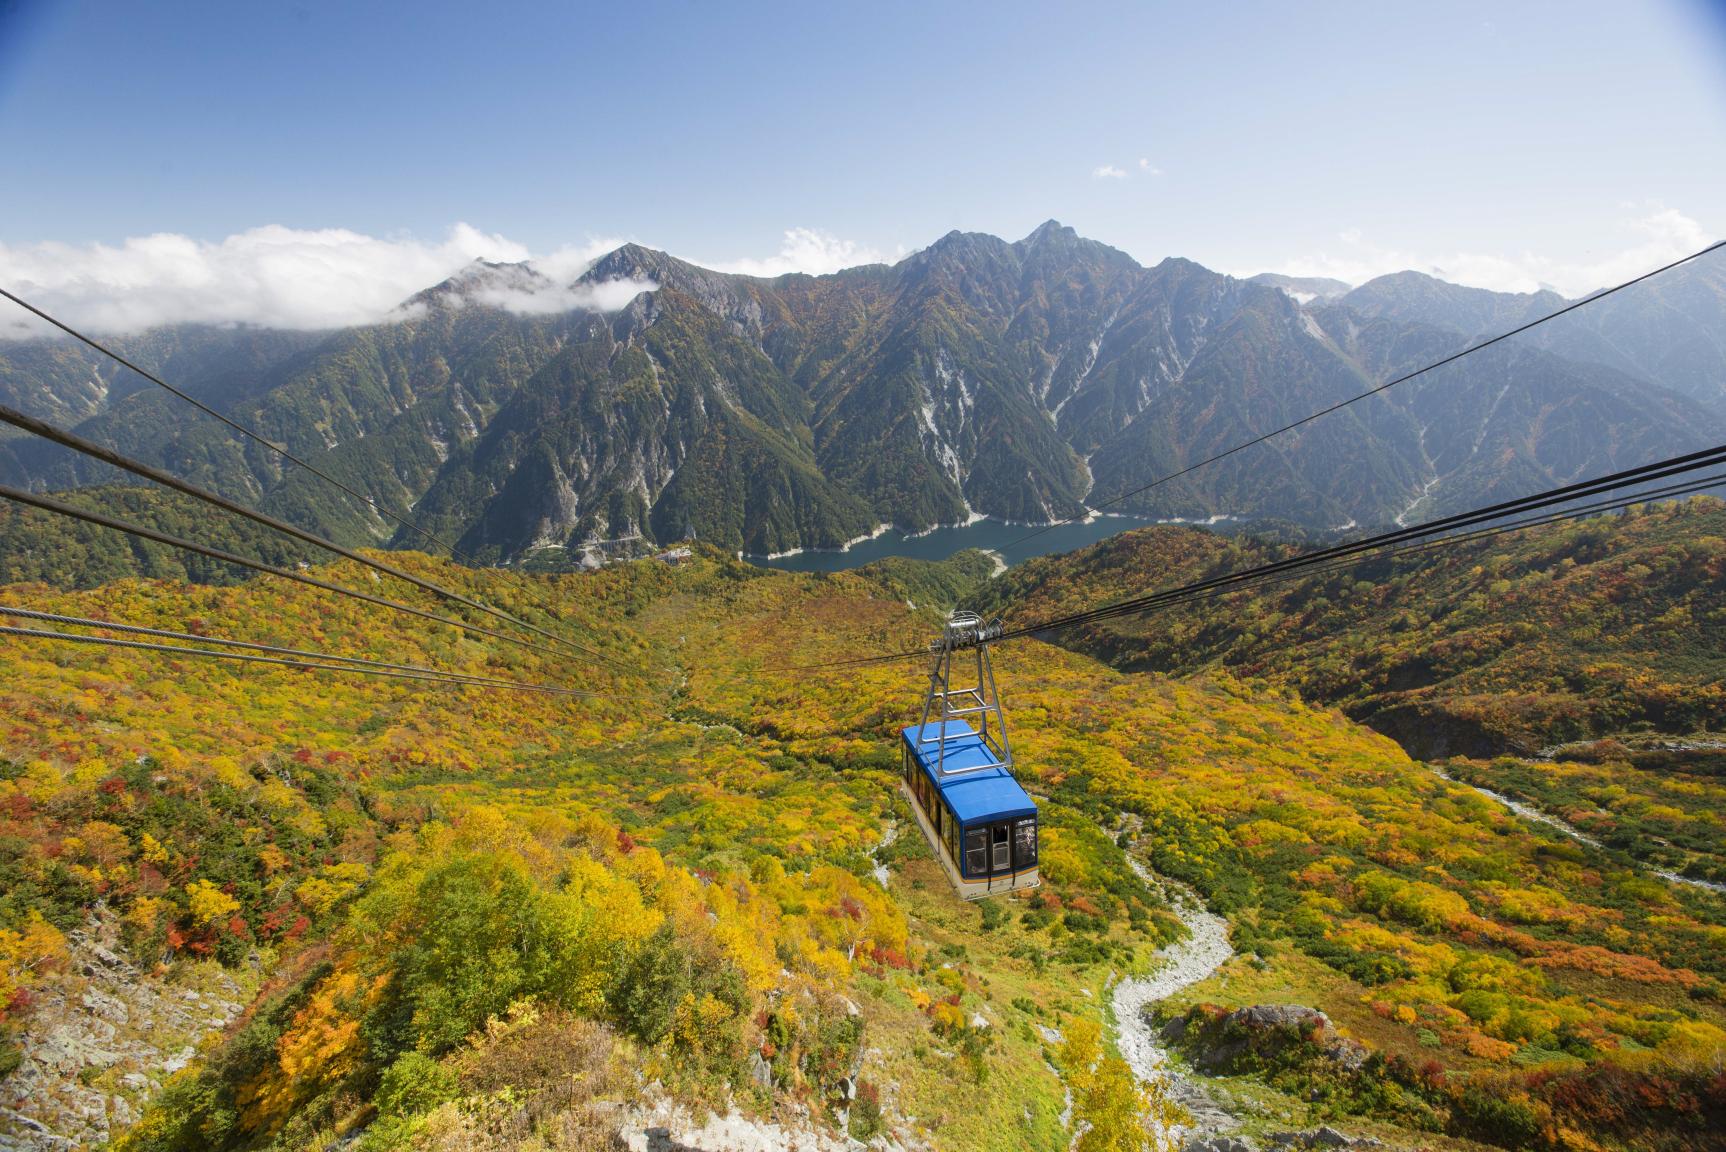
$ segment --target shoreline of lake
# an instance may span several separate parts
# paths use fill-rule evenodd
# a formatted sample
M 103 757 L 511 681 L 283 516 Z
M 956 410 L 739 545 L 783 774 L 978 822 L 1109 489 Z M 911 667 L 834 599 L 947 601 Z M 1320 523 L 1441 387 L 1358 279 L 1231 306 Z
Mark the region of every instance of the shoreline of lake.
M 939 561 L 970 548 L 990 553 L 1003 569 L 1037 556 L 1076 550 L 1133 528 L 1179 523 L 1213 525 L 1234 519 L 1224 515 L 1203 520 L 1155 519 L 1126 514 L 1090 511 L 1085 518 L 1049 525 L 1024 524 L 976 514 L 965 524 L 941 525 L 908 533 L 886 524 L 835 549 L 804 548 L 771 555 L 742 554 L 741 558 L 756 566 L 792 572 L 831 572 L 847 570 L 894 556 Z

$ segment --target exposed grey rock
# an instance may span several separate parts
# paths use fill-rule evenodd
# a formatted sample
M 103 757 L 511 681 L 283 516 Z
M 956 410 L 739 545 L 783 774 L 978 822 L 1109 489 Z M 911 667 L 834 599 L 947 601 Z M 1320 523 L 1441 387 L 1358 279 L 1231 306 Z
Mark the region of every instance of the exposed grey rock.
M 1218 1031 L 1223 1038 L 1194 1057 L 1196 1066 L 1205 1071 L 1218 1071 L 1229 1068 L 1250 1049 L 1264 1043 L 1277 1044 L 1276 1036 L 1317 1036 L 1321 1051 L 1329 1059 L 1348 1071 L 1358 1071 L 1370 1056 L 1369 1050 L 1357 1041 L 1335 1035 L 1324 1012 L 1302 1005 L 1255 1005 L 1234 1010 L 1221 1019 Z M 1171 1042 L 1183 1039 L 1190 1024 L 1189 1020 L 1178 1018 L 1163 1026 L 1162 1035 Z
M 1227 1018 L 1230 1023 L 1239 1023 L 1251 1028 L 1292 1027 L 1299 1028 L 1304 1026 L 1325 1027 L 1330 1023 L 1324 1013 L 1310 1007 L 1299 1005 L 1256 1005 L 1238 1009 Z
M 1305 1152 L 1315 1152 L 1322 1149 L 1377 1149 L 1386 1147 L 1382 1140 L 1372 1137 L 1351 1137 L 1329 1126 L 1323 1126 L 1310 1132 L 1287 1131 L 1270 1134 L 1266 1138 L 1269 1148 L 1278 1152 L 1282 1150 L 1301 1150 Z
M 1255 1145 L 1248 1139 L 1241 1137 L 1222 1135 L 1187 1142 L 1182 1145 L 1182 1152 L 1257 1152 Z
M 38 988 L 28 1017 L 20 1066 L 0 1083 L 0 1152 L 48 1152 L 103 1143 L 134 1120 L 165 1078 L 191 1061 L 198 1041 L 229 1023 L 248 995 L 229 973 L 201 974 L 202 991 L 183 988 L 144 971 L 127 958 L 118 942 L 117 919 L 99 907 L 81 927 L 66 934 L 70 961 L 66 972 Z

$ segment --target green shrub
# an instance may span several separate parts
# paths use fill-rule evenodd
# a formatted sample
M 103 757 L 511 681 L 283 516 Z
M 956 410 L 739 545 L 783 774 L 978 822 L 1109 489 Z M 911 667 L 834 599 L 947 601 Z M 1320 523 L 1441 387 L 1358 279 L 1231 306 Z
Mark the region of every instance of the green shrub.
M 859 1081 L 849 1117 L 849 1132 L 853 1139 L 865 1142 L 884 1131 L 878 1088 L 873 1082 Z
M 402 1055 L 383 1073 L 374 1101 L 382 1115 L 407 1117 L 426 1113 L 457 1094 L 457 1079 L 455 1073 L 419 1052 L 407 1052 Z
M 981 929 L 985 932 L 992 932 L 1005 922 L 1006 914 L 995 900 L 983 900 L 981 904 Z

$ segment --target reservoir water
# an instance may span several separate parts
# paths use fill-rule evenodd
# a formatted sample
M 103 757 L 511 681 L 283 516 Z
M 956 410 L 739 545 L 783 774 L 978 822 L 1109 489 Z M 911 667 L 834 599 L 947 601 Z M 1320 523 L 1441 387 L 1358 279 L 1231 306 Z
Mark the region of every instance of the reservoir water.
M 966 548 L 989 550 L 1010 566 L 1039 555 L 1070 551 L 1096 542 L 1123 531 L 1159 522 L 1133 516 L 1101 514 L 1093 520 L 1060 525 L 1026 540 L 1036 527 L 985 518 L 966 525 L 943 527 L 909 537 L 893 529 L 854 543 L 844 550 L 808 550 L 773 558 L 746 556 L 748 561 L 765 567 L 798 572 L 828 572 L 848 569 L 892 556 L 941 561 Z

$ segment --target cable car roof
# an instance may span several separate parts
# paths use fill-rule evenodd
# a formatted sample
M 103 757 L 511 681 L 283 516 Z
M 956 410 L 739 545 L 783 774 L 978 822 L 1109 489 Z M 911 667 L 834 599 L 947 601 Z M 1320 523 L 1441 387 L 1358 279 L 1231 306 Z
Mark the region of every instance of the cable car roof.
M 1036 815 L 1036 804 L 965 721 L 945 721 L 945 731 L 940 723 L 910 726 L 902 730 L 902 737 L 916 760 L 928 773 L 962 825 Z M 935 737 L 944 735 L 946 778 L 937 775 L 935 769 L 939 748 Z M 927 734 L 930 743 L 919 742 Z

